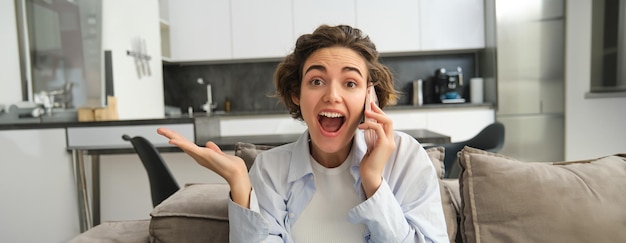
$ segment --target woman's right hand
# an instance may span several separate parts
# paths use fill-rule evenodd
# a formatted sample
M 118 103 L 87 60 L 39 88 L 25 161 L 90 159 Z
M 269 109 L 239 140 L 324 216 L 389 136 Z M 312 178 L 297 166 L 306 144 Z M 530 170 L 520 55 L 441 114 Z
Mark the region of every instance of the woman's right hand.
M 194 159 L 200 165 L 209 169 L 224 178 L 230 186 L 232 200 L 244 207 L 249 208 L 249 198 L 251 189 L 251 185 L 248 174 L 247 168 L 243 160 L 237 156 L 225 154 L 216 144 L 210 141 L 206 143 L 205 147 L 201 147 L 190 141 L 176 132 L 166 128 L 158 128 L 157 133 L 168 138 L 170 144 L 174 145 L 180 148 Z

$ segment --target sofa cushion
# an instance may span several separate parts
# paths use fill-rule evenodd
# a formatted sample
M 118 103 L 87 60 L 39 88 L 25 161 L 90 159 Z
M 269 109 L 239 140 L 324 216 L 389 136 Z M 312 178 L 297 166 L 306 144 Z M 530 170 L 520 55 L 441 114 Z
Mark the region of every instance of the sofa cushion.
M 560 162 L 549 163 L 543 162 L 523 162 L 507 157 L 473 148 L 465 147 L 460 153 L 460 162 L 462 169 L 460 184 L 462 199 L 461 230 L 463 234 L 463 242 L 626 242 L 626 211 L 624 207 L 626 203 L 626 156 L 610 156 L 584 161 Z
M 456 192 L 458 195 L 458 180 L 454 179 L 444 179 L 444 162 L 445 151 L 444 147 L 439 146 L 437 147 L 433 147 L 426 149 L 428 155 L 435 168 L 439 181 L 439 185 L 442 205 L 447 228 L 448 235 L 450 242 L 455 242 L 458 229 L 458 215 L 460 202 L 457 199 Z
M 229 188 L 227 184 L 192 184 L 184 187 L 155 207 L 151 213 L 152 219 L 150 223 L 150 241 L 162 243 L 173 242 L 229 242 L 228 206 Z M 235 144 L 234 154 L 243 159 L 249 169 L 260 152 L 272 148 L 272 146 L 250 144 L 250 143 L 239 142 Z
M 265 145 L 258 145 L 249 143 L 241 142 L 237 142 L 235 145 L 234 154 L 239 157 L 243 159 L 248 169 L 249 170 L 258 154 L 266 150 L 273 148 L 273 146 Z
M 444 147 L 440 146 L 436 147 L 433 147 L 426 149 L 426 151 L 432 163 L 435 168 L 437 176 L 440 180 L 444 178 L 445 171 L 444 166 L 443 160 L 444 162 L 445 151 Z
M 173 242 L 229 242 L 229 236 L 228 211 L 229 189 L 227 184 L 193 184 L 185 187 L 175 193 L 154 208 L 150 214 L 152 218 L 150 222 L 150 241 L 162 243 Z
M 149 242 L 149 236 L 148 232 L 149 224 L 149 220 L 130 220 L 128 221 L 110 221 L 104 222 L 86 231 L 69 241 L 69 243 L 113 243 L 118 242 L 122 243 L 127 242 L 139 243 L 144 242 Z

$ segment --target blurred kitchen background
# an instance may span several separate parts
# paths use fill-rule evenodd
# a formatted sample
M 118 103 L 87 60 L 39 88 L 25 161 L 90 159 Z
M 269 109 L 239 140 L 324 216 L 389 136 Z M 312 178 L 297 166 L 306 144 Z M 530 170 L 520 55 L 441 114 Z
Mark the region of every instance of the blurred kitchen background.
M 182 112 L 186 112 L 190 106 L 195 111 L 201 111 L 207 100 L 207 93 L 206 84 L 211 84 L 213 101 L 216 106 L 216 111 L 223 111 L 225 101 L 229 99 L 231 111 L 253 113 L 272 111 L 285 111 L 284 105 L 277 103 L 278 99 L 272 97 L 274 88 L 272 80 L 278 61 L 265 61 L 261 62 L 234 63 L 230 64 L 168 64 L 164 65 L 164 92 L 166 105 L 180 108 Z M 434 78 L 435 71 L 442 67 L 448 70 L 456 70 L 459 66 L 463 71 L 463 75 L 467 77 L 475 77 L 478 75 L 478 65 L 477 61 L 479 50 L 473 51 L 459 51 L 454 53 L 436 54 L 427 54 L 393 57 L 382 57 L 381 62 L 388 66 L 394 75 L 396 89 L 402 93 L 396 105 L 403 106 L 412 106 L 413 81 L 420 79 L 429 80 Z M 464 97 L 469 97 L 469 84 L 462 87 Z M 469 83 L 469 78 L 464 81 Z
M 116 95 L 120 103 L 120 118 L 125 119 L 142 118 L 135 110 L 153 114 L 200 112 L 206 111 L 207 97 L 212 99 L 212 111 L 250 114 L 284 112 L 284 107 L 273 97 L 272 75 L 281 57 L 267 57 L 281 52 L 274 50 L 271 55 L 264 54 L 266 43 L 238 43 L 242 38 L 226 41 L 206 34 L 220 34 L 223 9 L 237 9 L 228 18 L 233 26 L 244 24 L 239 17 L 249 14 L 244 1 L 222 1 L 207 3 L 205 22 L 195 21 L 202 9 L 162 0 L 154 8 L 146 22 L 159 22 L 159 31 L 142 33 L 135 30 L 122 33 L 119 27 L 132 24 L 143 26 L 139 21 L 103 21 L 102 15 L 112 9 L 130 11 L 133 7 L 118 3 L 104 6 L 100 0 L 24 0 L 15 2 L 22 77 L 22 97 L 27 102 L 51 96 L 55 108 L 73 109 L 86 106 L 96 107 L 106 105 L 106 95 Z M 353 24 L 356 19 L 374 33 L 373 40 L 382 40 L 382 60 L 394 73 L 396 88 L 403 93 L 395 106 L 402 108 L 413 106 L 413 83 L 420 79 L 427 84 L 435 79 L 437 69 L 463 70 L 458 91 L 465 105 L 470 103 L 469 79 L 476 77 L 484 78 L 484 103 L 493 105 L 497 121 L 503 122 L 507 128 L 507 140 L 501 153 L 527 160 L 561 160 L 565 153 L 565 57 L 566 0 L 525 1 L 486 0 L 473 3 L 461 2 L 454 8 L 449 8 L 449 14 L 466 14 L 465 19 L 477 19 L 469 15 L 484 15 L 484 22 L 464 24 L 481 28 L 433 29 L 422 23 L 411 23 L 412 19 L 402 15 L 394 17 L 406 21 L 405 25 L 419 24 L 424 35 L 416 35 L 419 43 L 389 41 L 375 31 L 387 25 L 372 22 L 364 15 L 378 7 L 359 9 L 355 15 L 344 16 L 328 13 L 333 22 Z M 586 96 L 593 97 L 606 91 L 623 89 L 624 63 L 624 29 L 617 27 L 624 22 L 625 2 L 617 0 L 592 1 L 594 16 L 593 52 L 592 91 Z M 311 30 L 318 24 L 297 19 L 295 26 L 305 26 L 296 30 L 283 28 L 294 34 L 285 38 L 289 44 L 300 30 Z M 307 2 L 279 7 L 284 10 L 303 11 L 311 7 Z M 425 1 L 421 7 L 433 10 L 442 9 L 445 4 Z M 189 36 L 202 24 L 208 25 L 213 32 Z M 413 2 L 388 8 L 398 11 L 409 5 L 420 5 Z M 219 37 L 228 39 L 247 34 L 235 32 Z M 152 72 L 141 76 L 142 64 L 152 68 Z M 424 20 L 436 15 L 432 11 L 421 11 Z M 164 107 L 150 105 L 155 100 L 162 100 Z M 341 8 L 350 9 L 354 3 L 342 3 Z M 137 38 L 151 41 L 135 46 Z M 198 52 L 197 46 L 206 46 L 207 53 Z M 428 51 L 405 51 L 428 46 Z M 426 88 L 423 92 L 432 92 L 432 84 Z M 207 94 L 207 85 L 211 86 L 212 94 Z M 131 100 L 139 95 L 147 99 Z M 129 38 L 112 38 L 123 34 Z M 452 27 L 460 23 L 445 23 Z
M 180 114 L 206 111 L 207 97 L 212 99 L 212 111 L 251 114 L 284 112 L 284 107 L 272 96 L 274 89 L 271 76 L 281 58 L 255 58 L 263 49 L 249 50 L 246 54 L 253 53 L 251 57 L 228 59 L 229 55 L 237 56 L 241 48 L 232 48 L 237 42 L 217 45 L 224 42 L 199 32 L 196 41 L 187 37 L 193 26 L 202 22 L 192 21 L 195 9 L 161 0 L 159 10 L 155 17 L 160 19 L 160 43 L 149 42 L 149 50 L 144 44 L 137 50 L 133 43 L 124 43 L 124 47 L 107 37 L 125 22 L 103 25 L 102 16 L 102 2 L 98 0 L 25 0 L 15 2 L 22 71 L 22 95 L 25 100 L 36 101 L 47 96 L 54 100 L 53 106 L 70 109 L 87 106 L 96 107 L 106 105 L 106 95 L 118 95 L 121 103 L 120 114 L 123 119 L 133 119 L 136 113 L 131 110 L 152 107 L 153 112 Z M 383 46 L 382 62 L 389 66 L 394 75 L 396 88 L 402 92 L 396 107 L 413 106 L 413 83 L 420 79 L 426 84 L 424 92 L 431 92 L 437 69 L 462 70 L 461 84 L 458 91 L 464 103 L 470 103 L 469 80 L 475 77 L 484 78 L 484 103 L 495 105 L 496 120 L 504 123 L 508 129 L 503 153 L 520 159 L 548 161 L 563 159 L 565 146 L 565 0 L 538 1 L 520 1 L 486 0 L 483 4 L 484 9 L 475 9 L 475 4 L 465 3 L 454 11 L 462 9 L 484 15 L 484 31 L 471 29 L 465 33 L 452 33 L 447 29 L 429 30 L 427 25 L 422 27 L 431 34 L 420 37 L 421 45 L 432 45 L 431 51 L 407 52 L 394 52 L 395 49 L 406 50 L 412 47 Z M 594 90 L 619 89 L 624 85 L 620 82 L 608 82 L 623 76 L 623 63 L 617 56 L 618 51 L 608 51 L 612 53 L 595 58 L 613 65 L 598 65 L 592 72 Z M 612 23 L 611 18 L 618 19 L 620 6 L 626 5 L 618 0 L 594 1 L 594 12 L 605 13 L 608 19 L 593 18 L 595 22 Z M 124 86 L 136 91 L 146 90 L 145 96 L 162 97 L 165 108 L 155 108 L 148 105 L 149 98 L 138 102 L 128 102 L 125 96 L 133 96 Z M 606 36 L 609 45 L 618 46 L 621 30 L 615 25 L 594 30 L 607 30 L 593 36 Z M 244 2 L 219 1 L 208 4 L 208 13 L 218 14 L 219 9 L 235 7 Z M 200 46 L 209 45 L 212 59 L 204 61 L 191 45 Z M 455 34 L 460 35 L 460 48 L 438 48 L 439 42 L 449 42 Z M 481 45 L 463 43 L 463 38 L 474 42 L 476 32 L 484 34 L 484 49 Z M 155 72 L 141 77 L 141 64 L 150 62 Z M 335 22 L 345 20 L 349 23 L 360 16 L 332 16 Z M 361 24 L 375 29 L 380 28 L 363 18 Z M 134 32 L 125 34 L 134 40 L 145 34 Z M 230 24 L 242 24 L 234 11 Z M 218 22 L 207 22 L 216 31 L 220 30 Z M 304 3 L 293 7 L 295 11 L 308 8 Z M 154 67 L 160 55 L 163 61 L 161 67 Z M 183 23 L 188 29 L 171 27 Z M 152 86 L 163 86 L 162 90 L 150 90 Z M 442 102 L 425 100 L 424 105 Z M 316 26 L 311 23 L 304 22 L 311 30 Z M 144 55 L 144 59 L 133 58 L 135 54 Z M 207 85 L 211 86 L 212 94 L 207 94 Z M 430 3 L 429 8 L 436 9 L 438 5 Z M 206 17 L 221 20 L 224 16 Z M 382 37 L 373 35 L 374 42 Z M 253 44 L 241 43 L 244 48 Z M 593 44 L 602 48 L 607 44 Z M 422 12 L 426 17 L 433 13 Z M 594 43 L 602 42 L 596 37 Z M 619 50 L 610 46 L 608 50 Z

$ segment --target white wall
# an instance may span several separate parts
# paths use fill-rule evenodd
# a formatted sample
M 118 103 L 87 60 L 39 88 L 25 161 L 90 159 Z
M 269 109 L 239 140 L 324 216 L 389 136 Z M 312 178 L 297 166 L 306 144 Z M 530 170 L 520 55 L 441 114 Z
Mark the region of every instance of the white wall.
M 67 242 L 79 233 L 79 221 L 76 188 L 74 181 L 73 168 L 69 155 L 66 151 L 65 129 L 57 128 L 55 129 L 6 130 L 0 131 L 0 187 L 0 226 L 0 242 L 45 242 L 56 243 Z
M 103 49 L 112 51 L 114 80 L 114 93 L 118 101 L 118 111 L 120 119 L 164 118 L 164 111 L 163 88 L 159 15 L 159 1 L 147 0 L 135 0 L 131 1 L 121 0 L 105 0 L 102 9 L 103 13 L 102 40 Z M 139 78 L 135 67 L 135 59 L 127 55 L 126 51 L 131 50 L 131 40 L 137 36 L 146 40 L 147 52 L 151 57 L 149 63 L 152 76 Z
M 591 12 L 592 0 L 568 0 L 566 6 L 566 64 L 565 68 L 566 84 L 565 152 L 566 160 L 586 159 L 626 152 L 626 104 L 626 97 L 602 98 L 585 99 L 585 95 L 589 90 L 590 84 L 591 50 Z
M 21 81 L 19 61 L 18 41 L 16 25 L 15 8 L 13 0 L 0 1 L 0 30 L 2 34 L 0 36 L 0 45 L 2 48 L 2 55 L 0 55 L 0 66 L 2 71 L 2 75 L 0 75 L 0 104 L 7 106 L 16 102 L 22 100 Z
M 134 219 L 149 219 L 152 208 L 149 183 L 147 174 L 141 162 L 136 154 L 129 154 L 127 155 L 113 155 L 101 156 L 101 175 L 100 179 L 101 187 L 101 221 L 133 220 Z M 170 170 L 181 187 L 188 183 L 226 183 L 220 176 L 197 164 L 191 157 L 184 153 L 162 153 L 162 157 L 166 162 Z M 233 154 L 232 150 L 224 152 Z

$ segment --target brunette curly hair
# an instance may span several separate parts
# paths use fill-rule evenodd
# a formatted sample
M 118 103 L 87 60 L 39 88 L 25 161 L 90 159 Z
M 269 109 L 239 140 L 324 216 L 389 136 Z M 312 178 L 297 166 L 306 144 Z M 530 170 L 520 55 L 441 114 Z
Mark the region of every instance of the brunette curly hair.
M 398 93 L 394 88 L 392 75 L 388 68 L 378 61 L 379 55 L 376 49 L 374 43 L 370 41 L 369 37 L 363 34 L 359 29 L 344 25 L 333 26 L 321 25 L 313 33 L 300 36 L 296 42 L 294 51 L 285 57 L 283 61 L 279 63 L 274 75 L 274 83 L 276 91 L 275 96 L 279 98 L 282 103 L 284 103 L 292 117 L 299 120 L 303 120 L 299 106 L 293 102 L 292 97 L 299 97 L 301 86 L 303 65 L 312 53 L 322 48 L 335 47 L 343 47 L 348 48 L 356 52 L 363 57 L 368 68 L 368 82 L 373 84 L 379 103 L 379 107 L 383 108 L 395 100 Z

